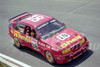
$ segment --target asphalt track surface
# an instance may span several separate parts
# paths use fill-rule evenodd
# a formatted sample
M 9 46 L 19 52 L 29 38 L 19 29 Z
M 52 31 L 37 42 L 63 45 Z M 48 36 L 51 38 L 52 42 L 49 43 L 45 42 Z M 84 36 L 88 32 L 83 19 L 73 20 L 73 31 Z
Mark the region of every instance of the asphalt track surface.
M 0 53 L 2 53 L 20 61 L 21 61 L 32 66 L 39 67 L 100 67 L 100 0 L 0 0 Z M 54 17 L 60 21 L 64 23 L 69 27 L 82 33 L 85 34 L 88 39 L 90 43 L 90 46 L 88 51 L 81 56 L 74 60 L 70 62 L 63 65 L 56 64 L 54 65 L 49 64 L 44 57 L 40 54 L 27 48 L 25 48 L 21 50 L 17 49 L 14 45 L 13 47 L 13 40 L 9 37 L 8 32 L 8 26 L 9 24 L 8 19 L 23 12 L 40 13 L 46 14 Z

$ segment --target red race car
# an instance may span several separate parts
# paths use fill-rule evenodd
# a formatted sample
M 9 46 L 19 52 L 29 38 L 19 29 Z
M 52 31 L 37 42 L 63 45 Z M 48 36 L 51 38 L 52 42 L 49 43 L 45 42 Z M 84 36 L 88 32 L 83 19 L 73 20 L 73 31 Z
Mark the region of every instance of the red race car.
M 49 63 L 54 64 L 54 63 L 63 64 L 69 62 L 83 54 L 88 48 L 89 46 L 89 42 L 85 36 L 70 28 L 65 26 L 66 25 L 62 23 L 57 20 L 53 17 L 42 14 L 33 14 L 26 12 L 24 13 L 23 13 L 14 17 L 9 20 L 10 23 L 9 28 L 9 35 L 14 39 L 14 43 L 17 48 L 22 48 L 23 46 L 28 47 L 39 52 L 46 58 Z

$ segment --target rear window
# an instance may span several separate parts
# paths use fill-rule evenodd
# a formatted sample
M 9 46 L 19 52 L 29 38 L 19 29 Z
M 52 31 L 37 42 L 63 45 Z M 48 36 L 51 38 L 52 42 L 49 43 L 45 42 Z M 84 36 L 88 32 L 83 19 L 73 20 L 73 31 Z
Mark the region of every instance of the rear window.
M 14 29 L 22 33 L 24 33 L 25 25 L 23 24 L 18 24 L 14 26 Z

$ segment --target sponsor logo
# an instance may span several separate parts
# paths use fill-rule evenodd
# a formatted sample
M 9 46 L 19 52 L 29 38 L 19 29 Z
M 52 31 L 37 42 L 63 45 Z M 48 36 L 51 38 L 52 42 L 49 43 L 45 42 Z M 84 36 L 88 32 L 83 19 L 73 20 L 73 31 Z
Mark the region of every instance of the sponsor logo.
M 12 35 L 21 39 L 30 43 L 30 37 L 28 36 L 22 36 L 20 33 L 20 32 L 13 30 L 11 30 L 11 34 L 14 34 Z
M 39 45 L 43 46 L 44 48 L 45 46 L 45 44 L 41 42 L 39 42 Z
M 38 47 L 37 40 L 33 41 L 31 41 L 31 42 L 33 49 L 35 49 L 39 51 Z
M 77 41 L 77 40 L 83 38 L 81 36 L 77 35 L 77 36 L 69 41 L 65 41 L 65 43 L 63 43 L 60 45 L 63 49 L 64 48 L 74 42 Z
M 39 42 L 39 46 L 40 45 L 43 47 L 45 47 L 50 49 L 50 46 L 45 44 L 41 42 Z

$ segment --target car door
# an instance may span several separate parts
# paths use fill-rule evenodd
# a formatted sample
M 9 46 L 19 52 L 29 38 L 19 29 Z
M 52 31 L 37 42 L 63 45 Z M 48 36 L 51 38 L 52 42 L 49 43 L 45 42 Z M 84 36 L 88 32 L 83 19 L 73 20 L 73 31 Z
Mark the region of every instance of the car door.
M 30 37 L 30 42 L 26 42 L 26 46 L 28 46 L 28 47 L 37 51 L 39 51 L 39 40 L 38 38 L 37 40 L 38 36 L 35 30 L 35 29 L 27 25 L 26 25 L 24 33 L 25 33 L 26 37 Z
M 14 27 L 14 29 L 12 29 L 12 32 L 13 36 L 18 38 L 22 46 L 26 46 L 25 45 L 27 41 L 28 43 L 30 38 L 25 36 L 24 32 L 25 26 L 24 24 L 18 23 L 20 24 L 16 24 Z

